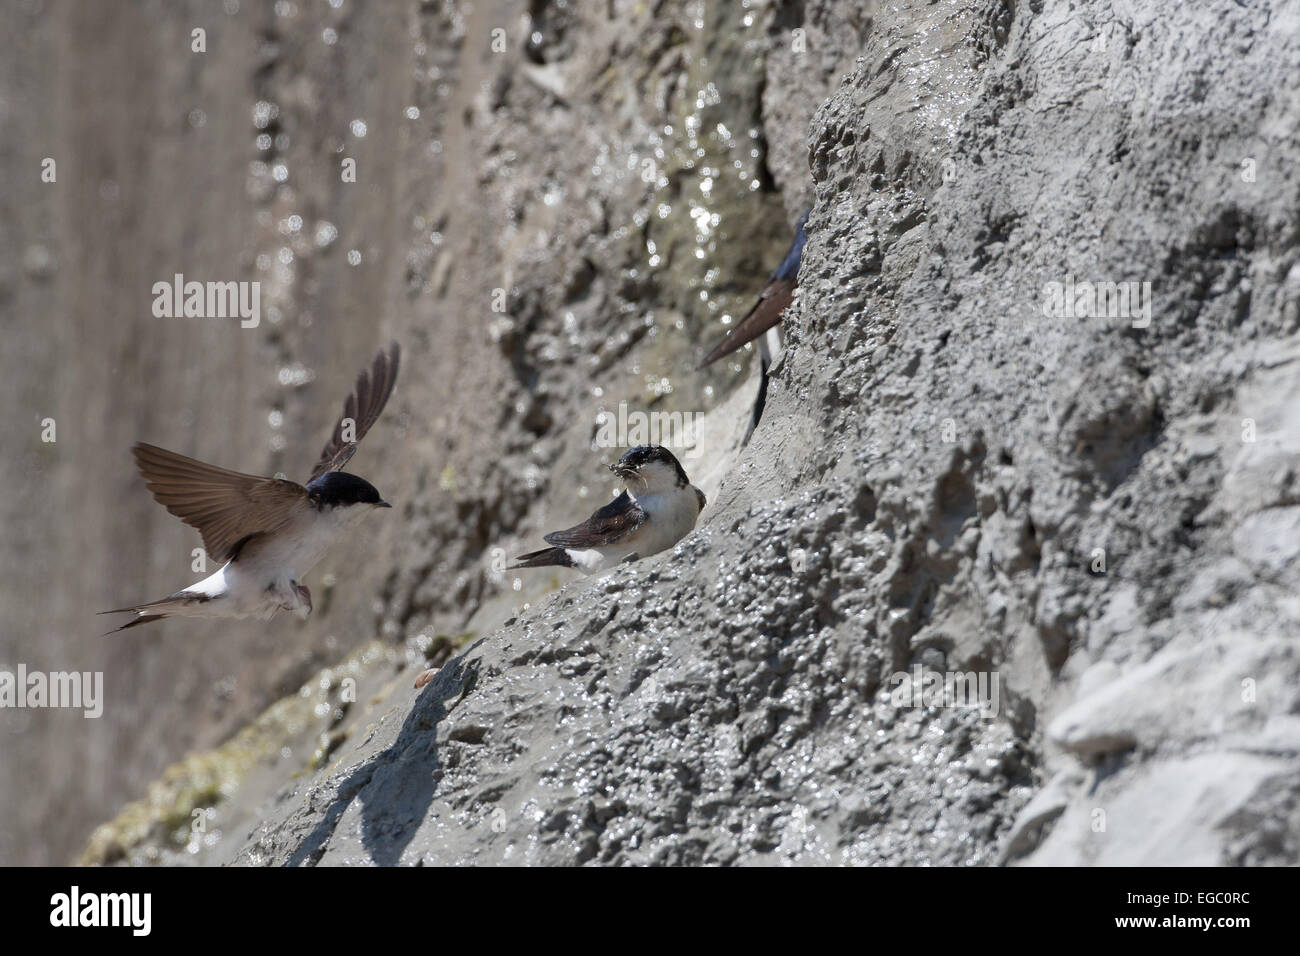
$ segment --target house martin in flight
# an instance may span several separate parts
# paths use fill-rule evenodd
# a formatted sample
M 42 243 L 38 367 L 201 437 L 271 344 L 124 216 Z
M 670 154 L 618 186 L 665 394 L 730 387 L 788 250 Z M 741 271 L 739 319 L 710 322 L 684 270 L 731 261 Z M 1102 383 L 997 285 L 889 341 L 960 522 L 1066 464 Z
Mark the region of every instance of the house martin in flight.
M 381 413 L 392 392 L 399 367 L 400 349 L 396 343 L 378 353 L 369 368 L 362 370 L 325 447 L 306 484 L 233 472 L 141 442 L 132 447 L 137 464 L 154 498 L 172 514 L 199 531 L 208 557 L 223 564 L 214 574 L 161 600 L 100 613 L 136 613 L 120 630 L 169 617 L 269 618 L 283 608 L 306 618 L 312 607 L 310 591 L 299 582 L 319 561 L 329 546 L 361 515 L 389 505 L 368 481 L 341 471 Z
M 589 575 L 608 569 L 626 560 L 647 557 L 671 547 L 692 530 L 706 502 L 705 494 L 691 484 L 677 458 L 663 446 L 641 445 L 630 450 L 608 468 L 624 482 L 624 491 L 580 525 L 545 535 L 544 539 L 551 547 L 520 556 L 507 570 L 549 566 L 571 567 Z

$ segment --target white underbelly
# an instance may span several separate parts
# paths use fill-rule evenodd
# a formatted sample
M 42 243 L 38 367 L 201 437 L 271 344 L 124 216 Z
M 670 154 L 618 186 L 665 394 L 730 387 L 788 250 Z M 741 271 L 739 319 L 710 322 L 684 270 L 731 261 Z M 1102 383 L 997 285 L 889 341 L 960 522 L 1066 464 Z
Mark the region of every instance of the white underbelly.
M 228 618 L 269 617 L 282 606 L 275 594 L 267 589 L 262 571 L 247 575 L 236 563 L 229 562 L 215 573 L 184 589 L 178 596 L 201 600 L 180 600 L 167 610 L 170 616 L 195 618 L 218 617 Z
M 667 494 L 644 495 L 636 499 L 638 505 L 649 514 L 649 519 L 635 532 L 610 545 L 587 549 L 566 549 L 578 570 L 586 574 L 593 574 L 614 567 L 633 554 L 643 558 L 659 553 L 673 546 L 694 529 L 699 512 L 698 498 L 690 487 Z
M 636 499 L 638 505 L 649 515 L 649 519 L 636 533 L 634 550 L 643 557 L 658 553 L 674 545 L 693 530 L 700 510 L 694 490 L 690 486 L 668 494 L 644 495 Z
M 269 616 L 282 607 L 295 608 L 302 603 L 294 589 L 319 562 L 361 508 L 325 513 L 310 512 L 269 540 L 254 539 L 225 570 L 232 605 L 244 616 Z
M 357 508 L 324 513 L 309 512 L 269 540 L 253 540 L 235 562 L 243 575 L 251 577 L 261 573 L 266 579 L 266 585 L 282 580 L 302 580 L 319 562 L 326 552 L 361 509 Z

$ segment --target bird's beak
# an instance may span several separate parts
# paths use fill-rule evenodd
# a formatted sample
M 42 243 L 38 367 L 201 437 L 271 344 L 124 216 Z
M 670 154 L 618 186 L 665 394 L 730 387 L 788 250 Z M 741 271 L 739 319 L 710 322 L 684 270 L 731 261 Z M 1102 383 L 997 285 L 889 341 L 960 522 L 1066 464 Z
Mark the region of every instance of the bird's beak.
M 375 504 L 375 507 L 386 508 L 391 508 L 392 506 L 391 504 L 385 501 L 381 500 Z

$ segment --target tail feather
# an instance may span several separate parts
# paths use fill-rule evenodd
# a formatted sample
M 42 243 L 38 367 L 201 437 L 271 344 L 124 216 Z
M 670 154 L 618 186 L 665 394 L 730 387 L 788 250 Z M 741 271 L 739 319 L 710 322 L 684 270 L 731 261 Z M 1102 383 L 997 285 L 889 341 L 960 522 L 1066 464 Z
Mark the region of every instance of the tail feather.
M 125 613 L 133 613 L 139 616 L 119 627 L 105 633 L 106 636 L 131 627 L 174 616 L 169 611 L 176 608 L 205 602 L 211 599 L 206 595 L 187 593 L 183 591 L 159 600 L 121 608 L 97 612 L 99 615 Z M 154 610 L 157 613 L 147 613 Z
M 112 629 L 104 634 L 105 637 L 123 630 L 143 624 L 149 623 L 153 621 L 165 619 L 171 615 L 165 614 L 146 614 L 138 617 L 119 627 Z M 102 613 L 112 613 L 110 612 L 99 612 Z
M 769 382 L 770 354 L 764 338 L 760 356 L 761 360 L 760 373 L 760 384 L 752 411 L 751 418 L 741 443 L 742 447 L 748 446 L 750 440 L 761 419 L 765 406 Z
M 505 570 L 551 566 L 576 567 L 565 548 L 559 547 L 551 547 L 519 556 L 515 561 L 520 562 L 510 566 Z
M 152 607 L 161 606 L 170 602 L 170 599 L 163 599 L 159 601 L 96 612 L 99 615 L 105 615 L 132 612 L 130 613 L 142 612 Z

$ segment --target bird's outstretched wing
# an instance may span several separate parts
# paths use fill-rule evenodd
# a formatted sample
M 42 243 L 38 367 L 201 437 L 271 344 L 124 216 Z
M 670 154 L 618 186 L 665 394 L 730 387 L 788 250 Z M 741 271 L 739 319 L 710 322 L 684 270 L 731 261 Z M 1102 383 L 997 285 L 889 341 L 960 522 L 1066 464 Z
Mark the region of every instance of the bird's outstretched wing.
M 782 262 L 773 273 L 756 303 L 721 342 L 710 351 L 698 368 L 703 368 L 756 339 L 780 321 L 786 308 L 791 304 L 797 285 L 803 250 L 806 243 L 805 228 L 811 209 L 803 214 L 796 225 L 795 237 Z
M 394 341 L 386 351 L 381 349 L 376 355 L 370 367 L 360 372 L 353 392 L 346 399 L 342 413 L 310 476 L 309 482 L 328 472 L 341 470 L 354 453 L 359 443 L 381 414 L 394 388 L 400 362 L 400 348 Z
M 308 492 L 303 486 L 288 480 L 247 475 L 210 465 L 149 444 L 139 443 L 132 448 L 138 467 L 155 499 L 172 514 L 199 531 L 209 558 L 223 563 L 233 556 L 240 544 L 252 536 L 276 531 L 292 519 L 298 509 L 309 508 Z
M 646 514 L 632 499 L 625 489 L 620 496 L 598 510 L 585 522 L 577 526 L 545 535 L 544 540 L 549 544 L 561 547 L 588 548 L 615 543 L 639 528 L 646 520 Z
M 794 279 L 779 279 L 771 281 L 761 294 L 759 300 L 721 342 L 711 350 L 698 367 L 702 368 L 734 352 L 749 342 L 756 339 L 779 322 L 785 310 L 793 300 L 796 283 Z

